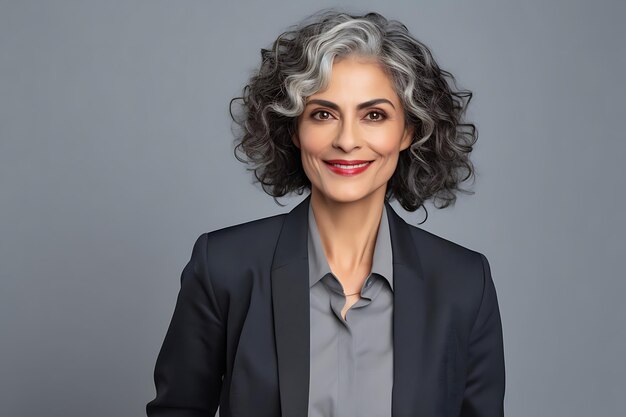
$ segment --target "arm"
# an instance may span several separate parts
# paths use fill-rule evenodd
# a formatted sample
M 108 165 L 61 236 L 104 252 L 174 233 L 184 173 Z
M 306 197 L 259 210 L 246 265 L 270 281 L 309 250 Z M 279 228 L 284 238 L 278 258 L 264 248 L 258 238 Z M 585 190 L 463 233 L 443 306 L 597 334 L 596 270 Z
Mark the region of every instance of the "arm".
M 470 335 L 467 378 L 460 417 L 504 417 L 505 370 L 501 321 L 495 287 L 491 275 L 490 267 L 488 261 L 484 255 L 480 254 L 483 266 L 483 293 L 480 307 Z
M 181 285 L 172 319 L 157 359 L 154 374 L 157 397 L 146 405 L 147 417 L 205 417 L 214 416 L 218 407 L 225 361 L 225 328 L 210 279 L 207 266 L 207 233 L 198 237 L 193 248 L 191 258 L 183 270 L 181 276 Z

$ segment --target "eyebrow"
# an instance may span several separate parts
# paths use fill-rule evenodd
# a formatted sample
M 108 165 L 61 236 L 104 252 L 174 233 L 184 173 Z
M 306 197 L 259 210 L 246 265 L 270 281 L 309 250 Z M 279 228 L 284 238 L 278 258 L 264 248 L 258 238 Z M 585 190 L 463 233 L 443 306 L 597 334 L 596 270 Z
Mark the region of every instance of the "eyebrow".
M 380 103 L 387 103 L 391 105 L 395 110 L 395 107 L 392 102 L 387 99 L 381 98 L 370 100 L 357 105 L 357 111 Z M 330 101 L 318 99 L 312 99 L 306 103 L 307 107 L 310 104 L 319 104 L 328 107 L 337 111 L 339 111 L 339 106 L 335 103 Z

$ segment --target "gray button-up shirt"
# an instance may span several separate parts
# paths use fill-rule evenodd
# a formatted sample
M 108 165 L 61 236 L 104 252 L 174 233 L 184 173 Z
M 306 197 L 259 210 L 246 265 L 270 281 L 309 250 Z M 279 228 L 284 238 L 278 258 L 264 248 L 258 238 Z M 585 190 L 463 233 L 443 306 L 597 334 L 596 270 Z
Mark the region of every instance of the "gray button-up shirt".
M 310 299 L 310 375 L 308 417 L 391 417 L 391 399 L 393 380 L 393 339 L 392 335 L 393 281 L 392 249 L 386 208 L 383 209 L 373 256 L 372 269 L 361 290 L 361 297 L 347 312 L 345 321 L 340 314 L 345 302 L 342 285 L 333 274 L 326 259 L 311 204 L 309 204 L 308 223 L 308 244 Z

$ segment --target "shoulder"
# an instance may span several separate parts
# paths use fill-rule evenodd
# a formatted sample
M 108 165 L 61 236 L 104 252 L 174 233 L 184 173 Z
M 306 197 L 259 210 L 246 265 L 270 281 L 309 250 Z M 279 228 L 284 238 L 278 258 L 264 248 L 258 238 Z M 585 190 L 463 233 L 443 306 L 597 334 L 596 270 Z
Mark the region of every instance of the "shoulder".
M 283 213 L 217 229 L 203 233 L 197 237 L 193 250 L 192 258 L 201 259 L 207 276 L 210 276 L 216 285 L 229 282 L 236 286 L 237 279 L 242 276 L 246 270 L 263 268 L 271 264 L 276 243 L 286 214 Z
M 409 224 L 414 243 L 418 254 L 424 275 L 427 280 L 454 299 L 463 304 L 467 303 L 474 304 L 480 301 L 486 285 L 491 279 L 491 274 L 487 258 L 483 253 L 420 228 Z
M 435 260 L 439 264 L 443 261 L 454 261 L 453 264 L 460 264 L 466 267 L 481 263 L 481 253 L 473 249 L 433 233 L 407 223 L 417 249 L 421 257 L 425 256 L 430 259 Z
M 242 223 L 225 227 L 211 231 L 205 233 L 208 248 L 215 251 L 226 250 L 233 248 L 242 248 L 252 249 L 267 246 L 269 242 L 277 239 L 285 217 L 286 213 L 280 214 L 249 221 Z

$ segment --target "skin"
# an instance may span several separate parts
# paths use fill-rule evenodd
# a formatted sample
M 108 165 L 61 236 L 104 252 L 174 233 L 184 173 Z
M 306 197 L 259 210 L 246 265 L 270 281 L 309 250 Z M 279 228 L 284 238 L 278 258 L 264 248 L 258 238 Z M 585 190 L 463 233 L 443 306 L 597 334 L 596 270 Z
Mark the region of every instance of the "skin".
M 292 141 L 300 149 L 303 168 L 312 185 L 311 194 L 311 203 L 325 254 L 331 269 L 342 285 L 345 294 L 356 294 L 347 296 L 342 315 L 345 321 L 347 311 L 360 297 L 359 293 L 371 269 L 376 236 L 383 210 L 386 187 L 396 168 L 400 152 L 410 146 L 413 135 L 412 128 L 405 128 L 404 111 L 391 79 L 374 59 L 354 56 L 335 59 L 329 86 L 307 98 L 306 108 L 298 118 L 298 127 Z M 333 159 L 356 160 L 373 160 L 372 164 L 362 173 L 349 177 L 332 172 L 324 161 Z M 388 99 L 390 103 L 379 103 L 357 110 L 357 105 L 378 98 Z M 325 100 L 337 104 L 337 110 L 327 105 L 310 103 L 316 99 Z

